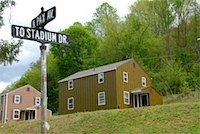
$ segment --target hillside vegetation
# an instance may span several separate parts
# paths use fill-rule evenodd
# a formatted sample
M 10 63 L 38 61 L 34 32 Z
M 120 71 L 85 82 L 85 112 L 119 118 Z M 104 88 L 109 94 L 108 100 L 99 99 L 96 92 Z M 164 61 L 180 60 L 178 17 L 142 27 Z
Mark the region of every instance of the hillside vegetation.
M 148 107 L 140 108 L 136 108 L 108 110 L 103 110 L 91 112 L 79 113 L 64 115 L 54 116 L 48 119 L 48 122 L 51 126 L 48 132 L 50 134 L 198 134 L 200 131 L 200 96 L 199 92 L 198 94 L 194 94 L 188 95 L 188 99 L 186 101 L 186 96 L 180 99 L 178 96 L 166 99 L 165 102 L 170 103 L 164 105 Z M 15 123 L 8 123 L 0 127 L 0 134 L 40 134 L 40 120 L 35 120 L 33 121 L 23 121 Z
M 130 6 L 128 14 L 121 18 L 117 13 L 117 9 L 106 2 L 102 3 L 96 10 L 93 15 L 92 19 L 83 24 L 77 22 L 63 30 L 61 32 L 70 35 L 70 46 L 51 44 L 47 56 L 47 81 L 48 109 L 51 109 L 55 113 L 57 112 L 58 104 L 58 81 L 76 72 L 120 61 L 131 58 L 134 58 L 152 78 L 152 85 L 158 93 L 164 96 L 168 95 L 200 90 L 200 43 L 197 39 L 200 35 L 200 3 L 196 0 L 138 0 Z M 22 75 L 20 79 L 8 86 L 6 90 L 12 90 L 20 87 L 29 84 L 40 91 L 41 87 L 40 82 L 40 61 L 38 60 L 31 64 L 29 70 Z

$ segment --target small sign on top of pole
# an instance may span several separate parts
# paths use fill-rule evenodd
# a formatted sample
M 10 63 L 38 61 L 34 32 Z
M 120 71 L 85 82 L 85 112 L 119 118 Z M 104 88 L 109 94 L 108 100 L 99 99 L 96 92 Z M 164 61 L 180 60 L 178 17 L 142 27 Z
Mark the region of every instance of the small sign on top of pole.
M 51 8 L 46 11 L 45 12 L 43 6 L 41 9 L 41 13 L 31 21 L 31 27 L 34 28 L 44 28 L 45 25 L 54 19 L 55 19 L 56 15 L 56 8 L 55 6 Z

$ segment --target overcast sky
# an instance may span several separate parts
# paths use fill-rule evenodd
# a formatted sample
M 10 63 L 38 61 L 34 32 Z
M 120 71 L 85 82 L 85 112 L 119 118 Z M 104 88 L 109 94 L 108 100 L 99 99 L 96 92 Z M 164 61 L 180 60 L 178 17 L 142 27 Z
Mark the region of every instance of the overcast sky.
M 55 0 L 15 0 L 17 6 L 7 9 L 4 13 L 4 21 L 5 25 L 0 30 L 0 39 L 7 39 L 7 40 L 11 39 L 11 26 L 12 24 L 30 27 L 31 25 L 31 20 L 37 16 L 38 16 L 41 11 L 41 7 L 44 7 L 45 11 L 51 7 L 56 6 L 56 18 L 45 26 L 45 29 L 57 32 L 66 28 L 70 27 L 75 22 L 80 22 L 83 24 L 88 21 L 92 21 L 93 13 L 95 13 L 97 8 L 104 2 L 108 2 L 112 6 L 117 9 L 117 13 L 121 18 L 129 13 L 129 7 L 137 0 Z M 39 48 L 40 44 L 34 41 L 22 40 L 24 41 L 20 54 L 18 58 L 20 61 L 7 66 L 0 65 L 0 92 L 13 82 L 20 78 L 29 68 L 30 63 L 34 62 L 40 58 L 40 50 Z

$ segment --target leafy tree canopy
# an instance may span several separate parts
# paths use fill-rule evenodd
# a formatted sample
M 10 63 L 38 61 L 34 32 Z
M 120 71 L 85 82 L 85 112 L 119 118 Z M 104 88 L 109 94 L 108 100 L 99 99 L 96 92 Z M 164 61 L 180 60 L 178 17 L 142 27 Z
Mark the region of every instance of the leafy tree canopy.
M 11 40 L 11 41 L 0 39 L 0 64 L 8 65 L 6 64 L 12 64 L 13 61 L 18 61 L 17 58 L 18 55 L 20 51 L 20 47 L 22 43 L 22 41 L 21 40 L 17 41 Z M 15 4 L 15 2 L 11 0 L 2 0 L 0 3 L 0 28 L 4 25 L 3 20 L 3 14 L 5 9 L 10 6 L 14 6 Z

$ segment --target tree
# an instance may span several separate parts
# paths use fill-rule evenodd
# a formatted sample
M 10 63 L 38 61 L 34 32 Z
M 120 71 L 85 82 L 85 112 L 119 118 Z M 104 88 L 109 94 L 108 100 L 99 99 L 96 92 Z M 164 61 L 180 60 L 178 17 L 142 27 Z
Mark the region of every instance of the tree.
M 0 42 L 0 64 L 5 64 L 3 65 L 12 64 L 13 61 L 18 61 L 17 59 L 17 55 L 18 55 L 20 51 L 20 47 L 22 43 L 22 41 L 21 40 L 17 41 L 12 40 L 10 41 L 1 39 Z M 0 2 L 0 28 L 4 25 L 3 20 L 3 13 L 6 8 L 10 6 L 14 6 L 15 4 L 15 2 L 11 0 L 4 0 Z
M 54 114 L 57 110 L 58 106 L 58 81 L 60 80 L 59 76 L 59 71 L 58 67 L 56 63 L 57 63 L 57 59 L 53 57 L 55 56 L 49 52 L 47 55 L 47 88 L 48 104 L 48 109 L 51 109 Z
M 200 66 L 199 61 L 200 46 L 196 40 L 197 35 L 200 35 L 200 11 L 199 6 L 196 2 L 194 6 L 185 5 L 190 12 L 191 13 L 184 17 L 184 23 L 181 23 L 179 28 L 181 44 L 182 41 L 187 41 L 187 46 L 177 44 L 178 30 L 178 26 L 176 21 L 177 15 L 175 7 L 179 5 L 172 5 L 178 0 L 138 0 L 130 9 L 130 13 L 122 19 L 119 18 L 116 13 L 116 9 L 111 6 L 107 3 L 103 3 L 95 12 L 92 20 L 85 25 L 85 26 L 78 22 L 74 23 L 72 26 L 60 32 L 66 33 L 70 35 L 71 42 L 69 46 L 53 44 L 51 46 L 50 51 L 47 56 L 48 108 L 54 112 L 57 110 L 58 100 L 58 81 L 76 72 L 98 66 L 130 58 L 136 59 L 140 64 L 153 78 L 153 85 L 158 91 L 164 95 L 181 93 L 188 90 L 200 90 L 199 77 L 199 70 Z M 29 83 L 40 90 L 39 66 L 40 68 L 39 60 L 35 63 L 31 64 L 30 70 L 25 73 L 20 80 L 16 82 L 19 87 Z M 186 34 L 188 38 L 184 38 Z M 197 7 L 194 9 L 190 7 L 192 7 Z
M 93 15 L 93 19 L 92 21 L 87 23 L 88 27 L 90 27 L 92 31 L 92 33 L 93 33 L 97 36 L 101 38 L 105 37 L 105 31 L 108 23 L 115 23 L 119 18 L 117 14 L 116 15 L 117 10 L 111 6 L 106 2 L 102 4 L 96 9 L 96 11 Z
M 12 90 L 23 86 L 29 84 L 35 88 L 40 91 L 40 86 L 41 88 L 40 83 L 40 62 L 39 60 L 30 64 L 30 68 L 22 75 L 20 79 L 19 79 L 13 83 L 8 87 L 7 86 L 6 90 Z
M 156 74 L 154 76 L 154 80 L 153 78 L 154 85 L 158 91 L 164 95 L 171 94 L 176 94 L 181 93 L 186 90 L 188 82 L 187 81 L 187 74 L 184 70 L 179 61 L 169 60 L 165 60 L 162 62 L 164 62 L 163 66 L 160 71 Z
M 188 30 L 187 25 L 190 20 L 191 22 L 191 16 L 195 16 L 195 19 L 198 16 L 200 9 L 199 3 L 196 2 L 196 0 L 170 0 L 171 2 L 172 7 L 172 11 L 174 14 L 175 18 L 174 23 L 177 27 L 177 45 L 181 47 L 187 47 L 188 43 Z M 196 29 L 193 31 L 195 31 L 197 35 L 197 33 Z M 199 22 L 194 23 L 196 24 Z M 196 26 L 197 29 L 197 24 Z
M 121 24 L 120 19 L 117 14 L 117 10 L 106 2 L 102 4 L 95 10 L 97 11 L 93 14 L 93 18 L 92 21 L 87 23 L 87 27 L 89 27 L 93 34 L 94 33 L 100 40 L 100 44 L 97 50 L 96 56 L 95 57 L 97 62 L 96 66 L 97 66 L 113 62 L 121 60 L 125 57 L 124 56 L 121 52 L 120 48 L 121 32 Z
M 98 39 L 89 32 L 87 28 L 83 26 L 79 23 L 75 23 L 75 24 L 64 30 L 63 33 L 66 33 L 70 35 L 71 42 L 69 46 L 59 45 L 52 44 L 51 48 L 50 49 L 51 52 L 57 60 L 57 62 L 59 73 L 60 74 L 59 78 L 63 78 L 71 74 L 84 69 L 88 69 L 89 67 L 93 66 L 93 62 L 96 62 L 93 60 L 93 56 L 98 46 Z

